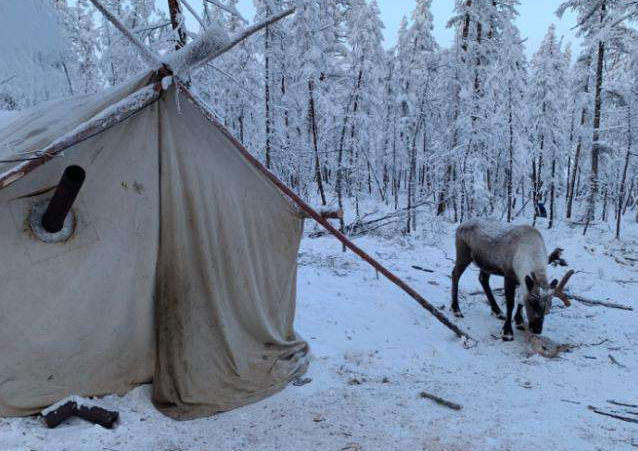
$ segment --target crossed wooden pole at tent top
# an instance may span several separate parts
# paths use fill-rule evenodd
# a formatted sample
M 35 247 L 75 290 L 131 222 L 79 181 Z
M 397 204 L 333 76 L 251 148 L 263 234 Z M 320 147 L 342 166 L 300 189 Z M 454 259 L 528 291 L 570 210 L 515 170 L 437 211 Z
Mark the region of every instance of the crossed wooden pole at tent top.
M 306 214 L 322 226 L 353 252 L 409 295 L 460 338 L 473 343 L 473 339 L 406 283 L 360 248 L 329 223 L 325 217 L 311 207 L 249 152 L 216 118 L 206 104 L 190 91 L 181 78 L 211 60 L 226 52 L 248 37 L 262 29 L 294 13 L 294 8 L 276 14 L 257 24 L 250 26 L 233 36 L 228 36 L 224 30 L 214 26 L 199 37 L 163 61 L 133 35 L 120 20 L 97 0 L 90 0 L 99 11 L 138 48 L 147 63 L 158 70 L 158 75 L 173 76 L 173 80 L 183 95 L 198 108 L 205 118 L 218 128 L 236 147 L 247 161 L 265 176 L 287 196 Z M 32 170 L 48 161 L 64 150 L 125 120 L 160 98 L 162 90 L 161 81 L 140 90 L 97 116 L 91 119 L 38 153 L 38 158 L 22 163 L 11 170 L 0 175 L 0 190 L 16 181 Z M 206 55 L 201 54 L 202 49 L 206 49 Z

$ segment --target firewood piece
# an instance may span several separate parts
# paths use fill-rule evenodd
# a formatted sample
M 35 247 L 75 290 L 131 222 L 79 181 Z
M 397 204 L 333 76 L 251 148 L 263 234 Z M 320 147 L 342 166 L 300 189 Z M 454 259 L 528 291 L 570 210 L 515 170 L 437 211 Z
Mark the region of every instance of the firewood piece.
M 633 423 L 638 423 L 638 419 L 631 418 L 616 414 L 616 413 L 604 411 L 596 407 L 590 405 L 589 404 L 588 409 L 593 411 L 595 413 L 606 416 L 621 420 L 622 421 Z
M 419 267 L 421 266 L 412 265 L 412 268 L 417 270 L 429 273 L 433 273 L 436 271 L 427 268 Z
M 53 410 L 48 409 L 42 412 L 42 417 L 47 427 L 51 429 L 56 427 L 72 416 L 74 416 L 77 405 L 74 400 L 69 400 Z
M 439 404 L 458 411 L 462 409 L 462 406 L 453 402 L 444 399 L 424 391 L 420 393 L 420 397 L 425 399 L 429 399 Z
M 119 417 L 119 413 L 116 411 L 110 411 L 98 406 L 79 405 L 75 410 L 75 414 L 76 416 L 92 423 L 97 424 L 107 429 L 112 429 Z
M 41 414 L 45 423 L 48 428 L 55 428 L 72 416 L 76 416 L 92 423 L 97 424 L 107 429 L 111 429 L 119 417 L 119 413 L 115 411 L 110 411 L 96 405 L 77 396 L 71 396 L 57 403 L 42 411 Z

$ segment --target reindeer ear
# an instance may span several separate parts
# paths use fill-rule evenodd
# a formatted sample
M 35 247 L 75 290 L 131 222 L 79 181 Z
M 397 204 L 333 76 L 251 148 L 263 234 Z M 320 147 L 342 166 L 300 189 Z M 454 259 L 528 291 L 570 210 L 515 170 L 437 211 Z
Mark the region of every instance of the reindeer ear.
M 558 284 L 558 280 L 557 279 L 553 279 L 550 285 L 551 290 L 556 288 Z
M 528 275 L 525 277 L 525 281 L 528 291 L 532 291 L 532 290 L 534 286 L 534 282 L 532 278 Z

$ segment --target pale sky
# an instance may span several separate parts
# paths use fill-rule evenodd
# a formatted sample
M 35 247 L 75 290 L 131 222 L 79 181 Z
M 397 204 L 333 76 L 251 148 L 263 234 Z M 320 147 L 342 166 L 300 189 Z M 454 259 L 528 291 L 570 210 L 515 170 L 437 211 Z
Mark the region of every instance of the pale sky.
M 575 51 L 579 42 L 575 36 L 575 32 L 571 29 L 576 23 L 575 17 L 571 14 L 567 15 L 561 20 L 554 14 L 561 0 L 521 0 L 520 13 L 517 23 L 524 38 L 528 38 L 526 48 L 529 55 L 533 54 L 540 44 L 550 24 L 554 23 L 557 27 L 558 36 L 564 36 L 566 40 L 573 42 Z M 404 15 L 409 18 L 416 0 L 377 0 L 381 11 L 381 18 L 385 25 L 385 46 L 390 47 L 395 44 L 397 33 L 401 19 Z M 435 23 L 435 36 L 441 46 L 447 47 L 453 42 L 453 31 L 446 28 L 447 21 L 452 17 L 454 0 L 433 0 L 433 12 Z M 253 0 L 240 0 L 239 9 L 246 18 L 252 20 L 254 13 Z

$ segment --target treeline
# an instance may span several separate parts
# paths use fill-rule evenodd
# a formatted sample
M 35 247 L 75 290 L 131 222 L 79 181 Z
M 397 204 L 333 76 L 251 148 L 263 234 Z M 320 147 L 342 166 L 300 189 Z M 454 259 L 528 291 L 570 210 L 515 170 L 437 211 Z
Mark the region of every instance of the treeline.
M 230 130 L 270 168 L 301 194 L 324 204 L 353 204 L 358 216 L 360 201 L 372 199 L 406 213 L 402 228 L 407 234 L 418 229 L 420 215 L 438 215 L 456 221 L 478 216 L 495 216 L 510 221 L 521 214 L 547 215 L 550 228 L 557 220 L 616 221 L 618 235 L 623 215 L 638 215 L 638 165 L 633 151 L 638 103 L 638 37 L 633 26 L 638 16 L 638 4 L 632 0 L 568 0 L 558 6 L 557 16 L 574 9 L 583 43 L 577 50 L 563 42 L 552 25 L 531 60 L 526 57 L 525 41 L 516 26 L 518 0 L 456 0 L 455 13 L 448 23 L 457 32 L 452 48 L 442 48 L 433 37 L 432 0 L 417 0 L 410 17 L 402 22 L 396 46 L 384 50 L 380 15 L 377 3 L 364 0 L 254 0 L 258 20 L 295 3 L 296 14 L 270 28 L 194 75 L 192 83 Z M 87 0 L 49 0 L 56 8 L 69 44 L 60 63 L 60 95 L 94 92 L 123 81 L 145 67 L 136 52 L 110 25 L 97 16 Z M 236 31 L 248 24 L 235 8 L 237 0 L 181 1 L 182 13 L 173 17 L 180 28 L 174 32 L 169 15 L 158 8 L 160 0 L 103 0 L 143 41 L 160 53 L 174 50 L 177 41 L 191 39 L 199 30 L 214 23 Z M 34 102 L 27 93 L 17 90 L 3 107 L 20 108 Z M 186 29 L 193 22 L 200 29 Z

